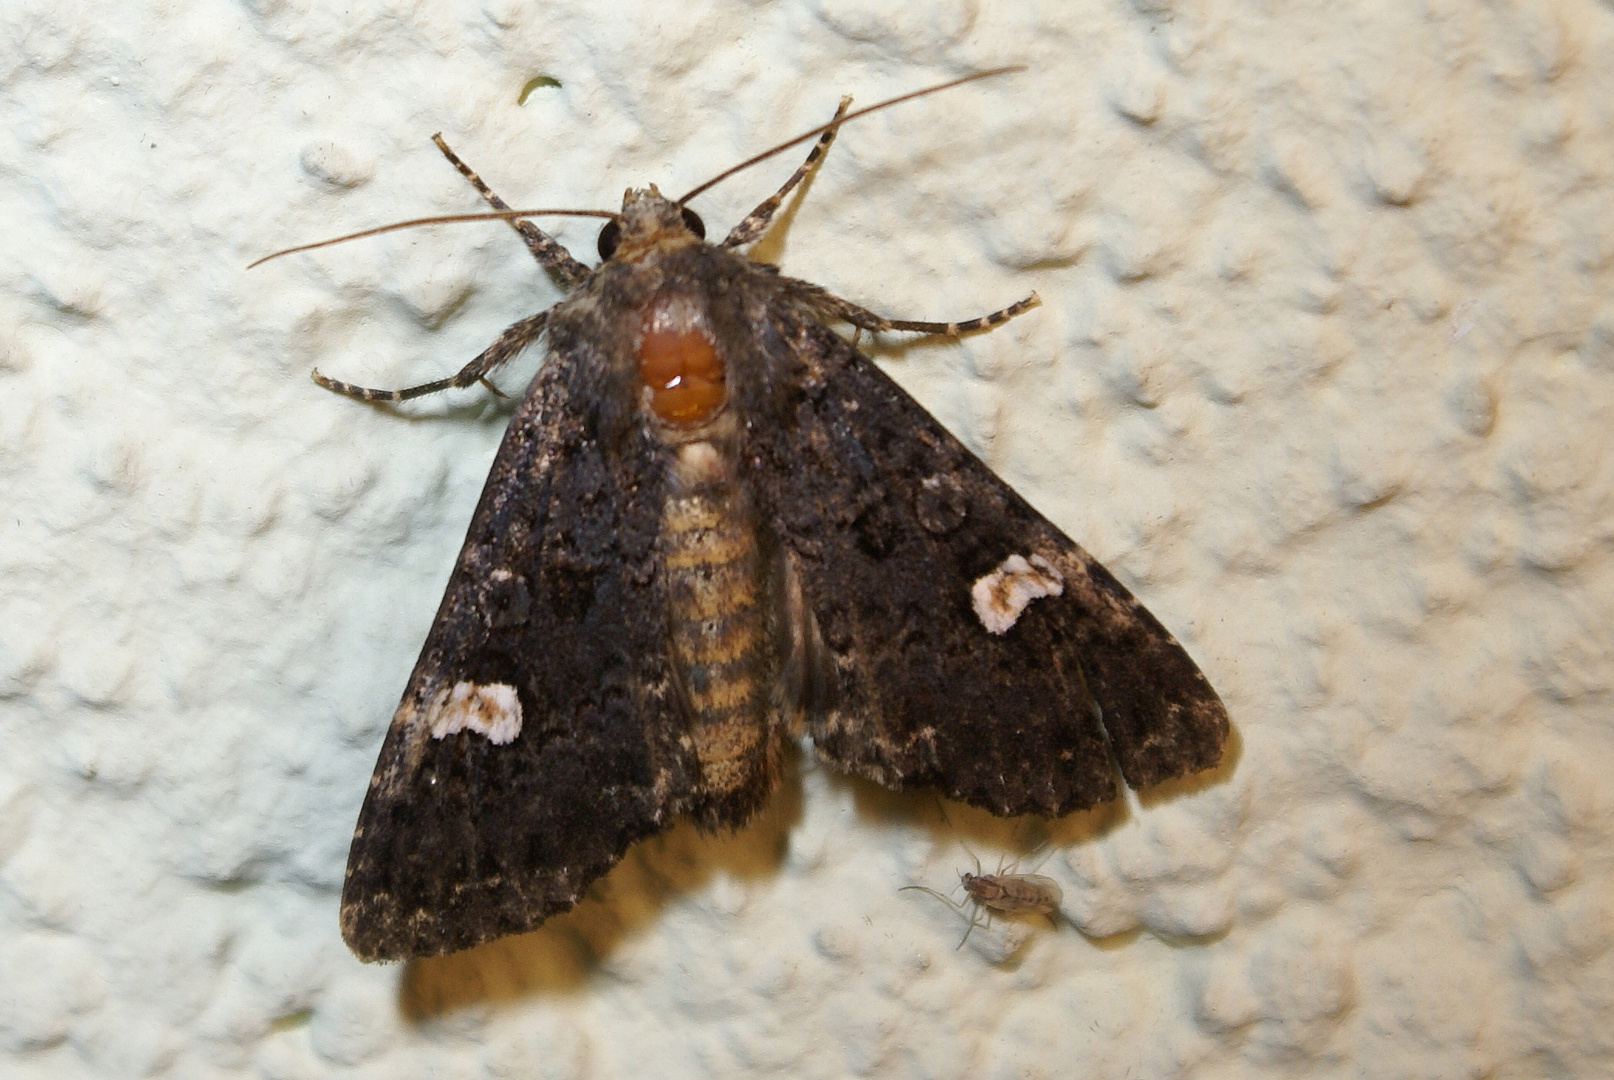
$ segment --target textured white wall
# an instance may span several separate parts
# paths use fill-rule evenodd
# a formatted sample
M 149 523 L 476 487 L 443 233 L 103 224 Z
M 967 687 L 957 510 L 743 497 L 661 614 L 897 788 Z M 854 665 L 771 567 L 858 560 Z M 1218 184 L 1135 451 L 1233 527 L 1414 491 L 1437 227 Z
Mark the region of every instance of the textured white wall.
M 0 1072 L 9 1077 L 981 1077 L 1590 1077 L 1611 1071 L 1614 631 L 1614 4 L 1601 0 L 1269 4 L 1231 0 L 940 0 L 881 15 L 849 0 L 651 4 L 417 2 L 6 0 L 0 37 Z M 804 758 L 761 822 L 716 841 L 681 828 L 634 851 L 581 908 L 536 933 L 428 964 L 365 968 L 339 942 L 335 903 L 349 834 L 383 730 L 428 624 L 508 412 L 482 394 L 458 394 L 390 415 L 317 390 L 306 372 L 397 386 L 454 371 L 509 322 L 557 298 L 509 229 L 492 224 L 395 235 L 243 271 L 257 254 L 377 222 L 480 205 L 427 140 L 437 130 L 516 203 L 613 207 L 629 183 L 682 190 L 742 156 L 826 118 L 843 91 L 865 102 L 1004 61 L 1032 69 L 875 116 L 845 131 L 774 255 L 792 272 L 895 316 L 967 317 L 1037 289 L 1042 308 L 966 344 L 887 349 L 891 371 L 1036 504 L 1118 573 L 1188 646 L 1231 707 L 1241 746 L 1215 783 L 1034 829 L 847 781 Z M 960 920 L 909 882 L 950 888 L 956 870 L 1036 846 L 1055 842 L 1041 870 L 1064 885 L 1066 925 L 998 924 L 955 952 Z M 794 166 L 794 153 L 699 200 L 713 229 L 725 228 Z M 561 236 L 592 261 L 593 223 L 566 223 Z M 516 100 L 538 73 L 564 83 Z

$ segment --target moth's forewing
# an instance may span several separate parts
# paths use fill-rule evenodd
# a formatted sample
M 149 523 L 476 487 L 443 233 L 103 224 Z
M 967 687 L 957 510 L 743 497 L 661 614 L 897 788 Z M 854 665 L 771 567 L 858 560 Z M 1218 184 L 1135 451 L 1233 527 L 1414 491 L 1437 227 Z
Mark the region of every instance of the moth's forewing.
M 758 502 L 794 564 L 837 680 L 835 703 L 807 719 L 818 752 L 843 767 L 895 788 L 925 785 L 998 814 L 1062 814 L 1115 797 L 1111 749 L 1127 782 L 1140 787 L 1208 767 L 1218 761 L 1229 725 L 1219 698 L 1182 648 L 1108 572 L 1018 496 L 868 359 L 819 322 L 781 302 L 768 315 L 779 363 L 806 366 L 783 423 L 757 424 L 752 434 Z M 990 632 L 972 601 L 972 586 L 1015 556 L 1045 559 L 1061 580 L 1061 593 L 1032 600 L 1002 633 Z
M 353 840 L 342 900 L 342 931 L 353 952 L 367 960 L 436 955 L 530 928 L 574 904 L 588 883 L 614 865 L 630 843 L 661 828 L 690 788 L 692 765 L 679 737 L 685 726 L 669 680 L 665 623 L 656 567 L 661 495 L 651 448 L 635 435 L 601 439 L 614 386 L 606 348 L 578 349 L 572 343 L 590 330 L 561 314 L 551 354 L 517 411 L 500 447 L 434 624 L 381 752 Z M 519 731 L 510 732 L 510 692 L 519 707 Z

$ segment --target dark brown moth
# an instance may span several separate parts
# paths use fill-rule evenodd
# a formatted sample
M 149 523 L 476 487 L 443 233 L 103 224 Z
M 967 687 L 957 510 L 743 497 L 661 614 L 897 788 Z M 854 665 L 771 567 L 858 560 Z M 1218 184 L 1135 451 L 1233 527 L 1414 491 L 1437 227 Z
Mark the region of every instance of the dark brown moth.
M 741 255 L 830 143 L 846 113 L 845 101 L 802 167 L 719 243 L 707 244 L 699 217 L 653 188 L 630 190 L 599 236 L 601 264 L 591 270 L 502 201 L 437 138 L 440 150 L 520 232 L 537 260 L 569 291 L 555 306 L 516 322 L 456 376 L 403 391 L 373 391 L 315 375 L 323 386 L 365 400 L 395 401 L 477 382 L 540 337 L 548 356 L 514 411 L 436 618 L 385 741 L 353 838 L 340 910 L 344 940 L 365 961 L 438 955 L 532 928 L 570 907 L 635 842 L 686 816 L 707 830 L 742 826 L 777 786 L 784 740 L 805 731 L 825 762 L 896 789 L 926 787 L 1001 815 L 1060 815 L 1116 797 L 1116 772 L 1142 787 L 1216 764 L 1229 726 L 1221 701 L 1182 648 L 1113 577 L 992 473 L 829 323 L 953 336 L 998 324 L 1033 305 L 1035 297 L 966 323 L 892 321 Z

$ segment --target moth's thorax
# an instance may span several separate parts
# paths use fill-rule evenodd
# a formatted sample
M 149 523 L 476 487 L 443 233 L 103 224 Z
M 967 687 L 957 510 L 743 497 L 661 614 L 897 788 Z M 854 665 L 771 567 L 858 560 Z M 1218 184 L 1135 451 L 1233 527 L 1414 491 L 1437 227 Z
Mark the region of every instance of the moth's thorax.
M 635 348 L 641 391 L 641 403 L 660 428 L 670 428 L 687 433 L 705 428 L 722 412 L 727 400 L 726 370 L 703 306 L 695 298 L 683 293 L 662 293 L 651 298 L 641 311 Z
M 645 189 L 628 189 L 624 196 L 620 217 L 617 222 L 620 233 L 611 259 L 618 262 L 642 260 L 653 253 L 669 251 L 703 242 L 687 226 L 683 207 L 660 195 L 654 184 Z

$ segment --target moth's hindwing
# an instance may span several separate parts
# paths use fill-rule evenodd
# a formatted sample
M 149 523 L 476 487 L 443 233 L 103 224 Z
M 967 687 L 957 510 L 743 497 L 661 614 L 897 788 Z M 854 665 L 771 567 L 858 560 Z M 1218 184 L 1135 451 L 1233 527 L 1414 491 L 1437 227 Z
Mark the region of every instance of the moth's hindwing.
M 655 567 L 662 503 L 650 449 L 632 432 L 599 438 L 601 373 L 586 351 L 575 351 L 563 324 L 555 335 L 548 363 L 527 393 L 502 443 L 435 622 L 383 747 L 352 843 L 341 910 L 343 935 L 355 953 L 366 960 L 436 955 L 527 929 L 574 905 L 588 883 L 613 865 L 630 843 L 663 827 L 695 782 L 669 671 L 663 598 Z
M 1026 503 L 868 359 L 818 321 L 780 303 L 756 343 L 775 370 L 800 372 L 794 400 L 752 430 L 755 496 L 790 557 L 817 626 L 835 689 L 833 699 L 806 719 L 819 754 L 844 768 L 896 788 L 927 785 L 998 814 L 1061 814 L 1115 797 L 1111 753 L 1130 786 L 1144 786 L 1209 767 L 1219 760 L 1229 723 L 1219 698 L 1179 644 L 1106 570 Z M 1028 590 L 994 613 L 980 605 L 1018 566 Z

